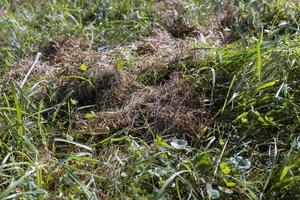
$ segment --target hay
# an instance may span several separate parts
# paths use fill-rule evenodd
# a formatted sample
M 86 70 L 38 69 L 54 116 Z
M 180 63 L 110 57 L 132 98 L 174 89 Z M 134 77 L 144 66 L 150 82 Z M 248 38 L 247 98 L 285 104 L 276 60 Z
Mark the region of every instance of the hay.
M 169 69 L 170 63 L 192 56 L 190 52 L 191 41 L 187 39 L 176 39 L 165 31 L 159 31 L 148 37 L 136 42 L 99 52 L 83 47 L 86 40 L 80 38 L 60 39 L 56 42 L 51 42 L 45 46 L 45 51 L 52 51 L 39 64 L 33 74 L 35 79 L 41 79 L 56 86 L 49 89 L 49 85 L 45 85 L 37 100 L 43 96 L 48 106 L 58 104 L 69 92 L 74 91 L 70 98 L 78 100 L 78 107 L 95 105 L 86 109 L 82 109 L 74 115 L 73 131 L 80 132 L 106 133 L 108 128 L 113 132 L 127 127 L 130 134 L 150 140 L 157 134 L 191 138 L 197 137 L 205 125 L 210 122 L 210 117 L 204 106 L 203 97 L 180 76 L 180 66 Z M 156 83 L 150 85 L 140 81 L 140 76 L 146 73 L 151 73 L 156 71 L 166 74 Z M 28 58 L 19 62 L 20 67 L 8 72 L 9 76 L 17 77 L 23 74 L 30 62 Z M 130 56 L 130 66 L 122 66 L 117 69 L 118 62 L 125 60 L 124 52 Z M 85 114 L 91 111 L 95 112 L 97 117 L 90 119 L 85 118 Z M 80 71 L 80 64 L 86 64 L 87 71 Z M 52 94 L 50 98 L 48 93 Z M 81 77 L 81 79 L 73 77 Z

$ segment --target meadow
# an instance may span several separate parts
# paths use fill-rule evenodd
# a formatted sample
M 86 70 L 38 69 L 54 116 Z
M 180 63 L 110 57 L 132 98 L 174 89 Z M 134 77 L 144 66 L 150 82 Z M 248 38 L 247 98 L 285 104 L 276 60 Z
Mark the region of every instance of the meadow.
M 147 0 L 20 0 L 16 1 L 0 0 L 0 199 L 74 199 L 134 199 L 141 200 L 160 199 L 164 200 L 173 199 L 185 200 L 202 199 L 300 199 L 300 2 L 296 0 Z

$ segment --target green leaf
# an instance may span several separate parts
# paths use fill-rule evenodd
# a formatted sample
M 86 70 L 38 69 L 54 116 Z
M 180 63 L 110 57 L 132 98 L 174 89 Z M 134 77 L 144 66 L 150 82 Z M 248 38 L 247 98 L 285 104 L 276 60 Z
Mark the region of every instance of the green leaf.
M 70 99 L 70 103 L 73 105 L 77 105 L 78 101 L 75 99 Z
M 232 187 L 236 186 L 236 183 L 232 182 L 226 182 L 226 186 L 228 187 Z
M 202 166 L 206 166 L 211 165 L 212 162 L 210 157 L 209 154 L 203 154 L 205 155 L 201 155 L 197 162 L 198 165 Z
M 236 119 L 237 120 L 239 120 L 243 123 L 248 123 L 248 112 L 243 112 L 243 113 L 239 115 Z
M 97 118 L 97 115 L 93 112 L 89 113 L 86 113 L 84 116 L 85 118 L 90 119 Z
M 89 67 L 85 64 L 81 64 L 80 66 L 80 70 L 83 72 L 86 72 L 88 68 Z
M 158 146 L 165 147 L 169 147 L 169 144 L 164 141 L 161 137 L 157 135 L 155 141 Z
M 282 171 L 281 173 L 280 180 L 281 181 L 283 181 L 285 178 L 288 172 L 290 167 L 289 166 L 285 166 Z
M 261 73 L 262 69 L 261 71 L 262 65 L 262 56 L 261 47 L 263 39 L 263 30 L 261 30 L 258 42 L 257 43 L 257 71 L 259 82 L 261 82 L 261 75 L 262 77 Z
M 256 88 L 256 92 L 257 92 L 268 87 L 270 87 L 276 84 L 277 81 L 273 81 L 271 82 L 270 82 L 263 84 L 260 86 Z
M 222 173 L 226 175 L 230 173 L 231 171 L 232 170 L 228 167 L 227 163 L 224 162 L 220 163 L 220 167 L 219 165 L 221 172 L 222 170 Z
M 221 146 L 224 146 L 225 142 L 222 138 L 221 140 L 220 138 L 219 143 Z

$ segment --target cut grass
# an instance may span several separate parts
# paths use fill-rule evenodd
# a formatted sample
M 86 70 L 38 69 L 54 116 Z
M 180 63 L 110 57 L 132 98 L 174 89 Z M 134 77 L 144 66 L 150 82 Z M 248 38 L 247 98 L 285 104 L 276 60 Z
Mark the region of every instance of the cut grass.
M 298 199 L 300 192 L 299 128 L 300 122 L 300 71 L 299 4 L 288 1 L 241 1 L 236 5 L 226 1 L 222 4 L 212 1 L 167 1 L 164 8 L 152 1 L 94 1 L 22 1 L 18 4 L 5 1 L 0 3 L 5 12 L 0 11 L 0 43 L 3 47 L 0 52 L 1 66 L 0 109 L 0 199 L 222 199 Z M 231 29 L 231 33 L 238 36 L 233 44 L 215 44 L 197 28 L 224 32 L 224 26 Z M 46 52 L 45 45 L 51 50 L 55 49 L 53 54 L 41 59 L 40 65 L 23 84 L 19 84 L 28 70 L 23 64 L 39 50 Z M 179 39 L 172 37 L 174 26 L 194 27 L 199 37 L 180 29 Z M 167 16 L 175 8 L 178 15 L 171 30 Z M 218 19 L 220 10 L 228 15 L 233 9 L 239 11 L 238 18 L 233 20 L 229 15 Z M 157 30 L 155 35 L 152 28 L 164 27 L 169 33 Z M 107 45 L 98 53 L 92 50 L 103 44 Z M 216 33 L 212 38 L 221 39 Z M 209 27 L 208 20 L 215 22 Z M 170 10 L 167 5 L 176 5 Z

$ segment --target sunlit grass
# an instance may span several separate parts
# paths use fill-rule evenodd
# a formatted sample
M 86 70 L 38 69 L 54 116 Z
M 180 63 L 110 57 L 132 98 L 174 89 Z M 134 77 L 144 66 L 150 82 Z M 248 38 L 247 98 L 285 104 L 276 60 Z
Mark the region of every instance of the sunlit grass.
M 4 1 L 0 3 L 3 15 L 0 9 L 0 68 L 1 73 L 0 100 L 0 199 L 218 199 L 298 199 L 300 191 L 299 155 L 300 147 L 300 71 L 299 4 L 288 1 L 240 1 L 233 7 L 239 10 L 239 15 L 226 29 L 235 36 L 234 42 L 230 43 L 223 38 L 223 44 L 201 46 L 200 35 L 191 35 L 195 41 L 194 51 L 206 51 L 201 58 L 193 57 L 180 61 L 176 60 L 156 71 L 147 71 L 140 74 L 131 74 L 139 77 L 135 86 L 148 88 L 163 87 L 163 80 L 173 71 L 199 93 L 198 97 L 211 118 L 200 130 L 194 130 L 193 138 L 181 136 L 181 132 L 168 135 L 153 131 L 155 126 L 143 111 L 143 104 L 136 113 L 143 119 L 142 129 L 148 128 L 142 135 L 134 135 L 128 126 L 115 130 L 113 120 L 105 131 L 98 132 L 90 129 L 97 128 L 97 124 L 89 129 L 78 130 L 73 126 L 85 125 L 86 121 L 96 119 L 102 120 L 94 111 L 93 105 L 79 105 L 73 94 L 77 84 L 83 84 L 85 89 L 95 90 L 97 83 L 89 73 L 90 66 L 81 62 L 76 73 L 66 66 L 66 74 L 60 74 L 52 80 L 46 80 L 33 74 L 23 83 L 24 77 L 7 77 L 6 73 L 16 70 L 16 63 L 27 57 L 33 57 L 38 51 L 44 52 L 44 45 L 61 37 L 85 37 L 93 50 L 102 45 L 123 45 L 150 35 L 159 28 L 168 30 L 166 15 L 165 11 L 156 12 L 155 1 L 128 0 L 116 1 L 77 0 L 72 2 L 60 0 L 58 1 L 20 1 L 19 3 Z M 229 24 L 223 20 L 215 21 L 217 11 L 229 9 L 218 1 L 195 1 L 189 0 L 175 6 L 176 11 L 183 23 L 215 32 L 215 38 L 219 38 L 222 31 Z M 135 73 L 126 68 L 122 63 L 113 69 L 117 75 Z M 63 88 L 61 82 L 74 84 L 69 91 Z M 55 98 L 61 87 L 65 90 L 61 97 Z M 82 124 L 77 114 L 82 114 L 86 120 Z M 83 112 L 84 108 L 89 108 L 88 112 Z

